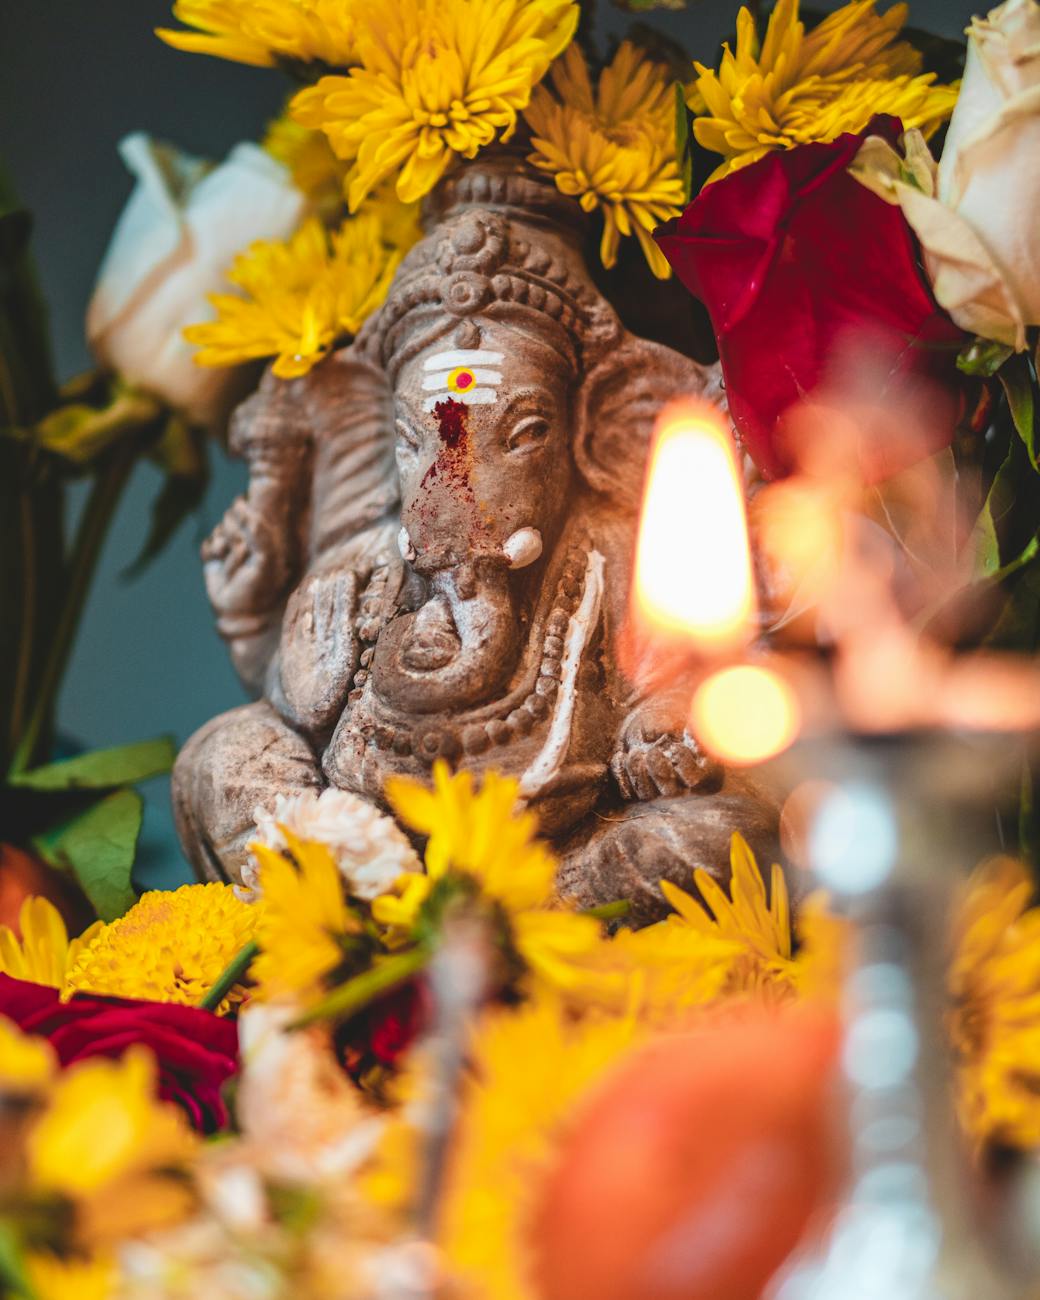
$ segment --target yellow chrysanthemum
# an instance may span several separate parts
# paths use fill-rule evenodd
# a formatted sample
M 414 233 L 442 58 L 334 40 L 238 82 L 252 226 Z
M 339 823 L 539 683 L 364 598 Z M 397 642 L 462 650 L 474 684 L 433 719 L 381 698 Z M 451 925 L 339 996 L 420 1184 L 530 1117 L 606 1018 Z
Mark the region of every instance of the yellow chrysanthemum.
M 263 148 L 288 169 L 297 188 L 306 195 L 315 210 L 325 218 L 331 217 L 345 202 L 344 182 L 347 169 L 343 162 L 335 156 L 325 134 L 301 126 L 284 114 L 269 123 L 263 142 Z
M 284 997 L 305 1002 L 322 991 L 322 981 L 344 961 L 344 937 L 358 934 L 360 924 L 347 905 L 340 873 L 329 847 L 316 841 L 302 841 L 282 827 L 289 855 L 258 842 L 250 846 L 258 865 L 258 885 L 263 901 L 263 913 L 255 933 L 260 952 L 250 968 L 250 975 L 257 985 L 254 996 L 265 1001 Z
M 63 997 L 79 992 L 197 1005 L 238 952 L 252 939 L 262 908 L 240 902 L 229 885 L 210 883 L 146 892 L 124 916 L 102 928 L 69 968 L 63 987 Z M 239 987 L 220 1004 L 219 1013 L 226 1013 L 244 996 Z
M 25 1258 L 25 1271 L 30 1282 L 35 1300 L 110 1300 L 115 1291 L 117 1271 L 112 1259 L 107 1255 L 60 1258 L 51 1254 L 31 1253 Z
M 290 110 L 300 124 L 325 131 L 337 155 L 352 162 L 347 196 L 352 212 L 380 181 L 394 175 L 399 199 L 411 203 L 427 194 L 457 157 L 472 158 L 492 141 L 510 137 L 535 85 L 572 38 L 579 17 L 575 0 L 399 0 L 389 5 L 370 4 L 357 14 L 358 65 L 345 76 L 328 76 L 296 96 Z
M 1031 1149 L 1040 1143 L 1040 908 L 1029 908 L 1034 884 L 1019 864 L 1003 858 L 980 867 L 970 882 L 956 920 L 954 953 L 947 979 L 951 998 L 950 1035 L 959 1060 L 961 1117 L 966 1130 L 979 1141 L 990 1139 Z
M 483 897 L 499 905 L 508 918 L 511 943 L 528 971 L 554 988 L 577 988 L 588 979 L 587 969 L 601 941 L 601 926 L 592 918 L 554 906 L 556 860 L 546 844 L 536 839 L 537 819 L 532 812 L 519 810 L 517 782 L 490 770 L 477 792 L 470 772 L 451 774 L 445 761 L 434 763 L 432 789 L 408 778 L 392 777 L 386 782 L 385 795 L 401 821 L 428 838 L 425 856 L 427 876 L 402 877 L 395 892 L 373 902 L 373 917 L 384 925 L 410 928 L 437 881 L 451 871 L 476 880 Z
M 650 234 L 656 226 L 680 213 L 685 197 L 677 151 L 673 85 L 663 68 L 646 57 L 631 42 L 624 42 L 593 91 L 585 59 L 576 45 L 570 46 L 551 72 L 555 97 L 545 86 L 537 88 L 524 115 L 533 133 L 531 163 L 552 175 L 560 191 L 577 199 L 584 211 L 603 210 L 604 226 L 600 250 L 604 267 L 615 265 L 621 236 L 636 235 L 654 275 L 666 279 L 671 269 Z
M 58 988 L 63 986 L 67 972 L 103 928 L 103 922 L 95 922 L 80 936 L 70 940 L 63 917 L 53 903 L 41 896 L 29 896 L 23 900 L 19 914 L 20 939 L 8 926 L 0 926 L 0 970 L 14 978 Z
M 471 1043 L 471 1066 L 460 1099 L 459 1119 L 438 1214 L 438 1241 L 452 1275 L 479 1295 L 494 1296 L 496 1300 L 532 1300 L 534 1293 L 522 1232 L 532 1213 L 539 1185 L 552 1164 L 560 1132 L 580 1098 L 604 1073 L 647 1035 L 632 1016 L 574 1018 L 560 999 L 545 995 L 517 1009 L 487 1012 L 476 1028 Z M 420 1140 L 424 1097 L 421 1059 L 419 1078 L 409 1090 L 417 1094 L 385 1133 L 377 1158 L 363 1188 L 374 1202 L 391 1209 L 407 1209 L 418 1183 Z
M 186 327 L 183 337 L 200 348 L 194 360 L 204 366 L 227 366 L 274 355 L 273 372 L 282 379 L 304 375 L 338 343 L 355 334 L 367 316 L 383 301 L 403 250 L 386 245 L 382 225 L 374 215 L 366 214 L 347 221 L 330 236 L 316 217 L 307 221 L 288 242 L 259 240 L 235 260 L 227 278 L 245 293 L 209 295 L 218 319 Z
M 30 1131 L 26 1146 L 27 1170 L 32 1191 L 67 1197 L 75 1206 L 78 1238 L 82 1243 L 98 1247 L 179 1218 L 192 1204 L 192 1194 L 176 1172 L 187 1164 L 199 1145 L 180 1108 L 157 1100 L 157 1072 L 153 1056 L 144 1048 L 132 1047 L 117 1061 L 96 1057 L 78 1063 L 57 1078 L 46 1110 Z
M 666 880 L 660 888 L 676 913 L 655 929 L 688 929 L 701 937 L 725 941 L 730 946 L 723 991 L 730 994 L 748 993 L 785 998 L 798 994 L 829 1000 L 839 995 L 842 971 L 850 938 L 846 922 L 830 914 L 825 894 L 814 894 L 803 904 L 798 921 L 799 952 L 794 953 L 788 888 L 780 866 L 773 864 L 768 900 L 764 881 L 749 845 L 737 832 L 731 840 L 731 876 L 728 895 L 704 869 L 693 872 L 702 903 Z
M 698 143 L 726 159 L 708 179 L 713 181 L 774 151 L 814 141 L 831 141 L 843 133 L 860 131 L 876 113 L 888 113 L 901 117 L 905 128 L 917 127 L 930 135 L 949 117 L 957 100 L 958 86 L 935 85 L 935 74 L 921 74 L 922 57 L 910 44 L 896 40 L 907 18 L 908 5 L 899 3 L 882 16 L 875 13 L 875 0 L 854 0 L 828 16 L 808 34 L 799 18 L 799 0 L 779 0 L 761 44 L 750 10 L 742 8 L 738 17 L 736 51 L 726 46 L 718 73 L 695 62 L 697 74 L 688 101 L 695 114 L 694 133 Z
M 275 66 L 279 61 L 324 63 L 334 67 L 346 67 L 355 62 L 354 0 L 177 0 L 173 7 L 173 15 L 193 31 L 158 28 L 156 34 L 169 45 L 182 51 L 203 53 L 241 63 L 263 67 Z
M 0 1015 L 0 1094 L 15 1095 L 39 1093 L 49 1085 L 57 1069 L 57 1059 L 48 1041 L 44 1038 L 25 1034 L 10 1020 Z

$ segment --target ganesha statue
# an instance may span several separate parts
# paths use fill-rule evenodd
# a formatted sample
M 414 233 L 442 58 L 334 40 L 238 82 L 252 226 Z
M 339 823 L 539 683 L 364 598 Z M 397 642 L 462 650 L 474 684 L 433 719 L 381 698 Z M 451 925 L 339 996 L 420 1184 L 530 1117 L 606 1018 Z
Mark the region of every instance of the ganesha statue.
M 731 833 L 737 829 L 766 857 L 773 851 L 776 810 L 749 782 L 702 755 L 685 726 L 689 686 L 642 687 L 624 671 L 617 641 L 626 616 L 646 458 L 655 415 L 670 399 L 690 394 L 722 402 L 718 371 L 628 332 L 587 271 L 582 251 L 584 217 L 578 206 L 510 156 L 490 156 L 451 175 L 427 204 L 425 237 L 401 263 L 384 304 L 352 342 L 299 380 L 267 378 L 233 418 L 231 447 L 249 463 L 249 486 L 203 547 L 206 586 L 237 671 L 257 700 L 214 719 L 191 738 L 175 766 L 174 803 L 182 843 L 200 875 L 238 880 L 258 809 L 270 808 L 276 796 L 334 785 L 379 804 L 391 773 L 428 779 L 435 759 L 479 773 L 491 767 L 511 775 L 560 855 L 560 890 L 586 906 L 626 897 L 638 922 L 662 913 L 661 877 L 688 884 L 694 865 L 726 875 Z M 713 563 L 711 555 L 689 555 L 689 566 Z

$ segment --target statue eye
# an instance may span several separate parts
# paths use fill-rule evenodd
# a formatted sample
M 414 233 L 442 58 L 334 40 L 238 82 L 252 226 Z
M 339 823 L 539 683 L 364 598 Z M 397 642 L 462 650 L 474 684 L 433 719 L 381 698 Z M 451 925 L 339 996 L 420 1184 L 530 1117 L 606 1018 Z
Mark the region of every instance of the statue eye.
M 548 420 L 538 415 L 530 415 L 519 420 L 509 435 L 507 441 L 509 451 L 523 451 L 539 446 L 545 441 L 549 433 L 550 427 Z
M 420 445 L 419 437 L 405 421 L 398 419 L 394 423 L 399 447 L 414 453 L 418 452 Z

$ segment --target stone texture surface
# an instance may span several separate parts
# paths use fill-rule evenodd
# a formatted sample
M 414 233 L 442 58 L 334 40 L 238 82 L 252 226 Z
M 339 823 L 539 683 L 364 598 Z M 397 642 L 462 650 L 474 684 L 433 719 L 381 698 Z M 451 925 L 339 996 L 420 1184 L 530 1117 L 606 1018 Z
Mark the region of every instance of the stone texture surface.
M 492 766 L 513 775 L 562 855 L 561 887 L 588 904 L 633 895 L 640 922 L 664 911 L 656 880 L 664 875 L 687 883 L 694 864 L 726 876 L 730 831 L 741 828 L 766 858 L 773 851 L 776 811 L 748 782 L 727 776 L 700 754 L 683 728 L 683 689 L 649 694 L 626 676 L 619 658 L 647 450 L 656 414 L 665 402 L 691 392 L 722 401 L 718 372 L 626 331 L 590 276 L 582 256 L 582 217 L 576 206 L 504 153 L 453 174 L 427 207 L 427 237 L 403 260 L 385 304 L 353 342 L 300 380 L 265 382 L 235 415 L 232 444 L 251 469 L 247 496 L 235 502 L 202 551 L 207 589 L 237 669 L 260 702 L 216 718 L 187 743 L 174 772 L 175 809 L 185 850 L 201 874 L 239 878 L 255 805 L 269 806 L 275 794 L 332 784 L 378 802 L 391 772 L 426 778 L 437 756 L 479 772 Z

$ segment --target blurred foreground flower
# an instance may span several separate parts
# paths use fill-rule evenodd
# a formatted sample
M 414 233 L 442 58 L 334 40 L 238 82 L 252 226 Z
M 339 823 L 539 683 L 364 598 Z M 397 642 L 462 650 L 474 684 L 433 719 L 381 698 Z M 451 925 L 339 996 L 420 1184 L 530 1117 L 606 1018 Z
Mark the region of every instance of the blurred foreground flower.
M 963 329 L 1022 351 L 1027 347 L 1026 328 L 1040 323 L 1040 228 L 1035 215 L 1040 196 L 1040 4 L 1035 0 L 1009 0 L 984 19 L 976 18 L 970 27 L 966 76 L 937 169 L 923 142 L 908 136 L 906 159 L 878 140 L 868 141 L 855 171 L 870 187 L 900 205 L 921 242 L 936 298 Z
M 959 1067 L 960 1116 L 967 1132 L 980 1143 L 987 1140 L 1028 1149 L 1040 1144 L 1040 908 L 1030 907 L 1036 885 L 1019 863 L 1006 859 L 996 859 L 977 870 L 968 885 L 955 921 L 953 957 L 947 981 L 951 999 L 950 1032 Z
M 394 176 L 398 197 L 406 204 L 427 195 L 457 158 L 473 158 L 481 148 L 512 135 L 533 88 L 574 35 L 579 9 L 571 0 L 402 0 L 392 5 L 368 5 L 357 14 L 358 65 L 345 76 L 328 76 L 296 95 L 291 112 L 301 125 L 325 131 L 337 156 L 353 163 L 348 182 L 349 207 L 353 212 L 380 181 Z
M 285 238 L 296 228 L 304 212 L 305 199 L 284 168 L 262 149 L 249 144 L 238 145 L 216 169 L 138 134 L 126 137 L 119 149 L 138 183 L 119 221 L 102 265 L 87 320 L 88 340 L 100 365 L 163 400 L 193 423 L 210 427 L 221 418 L 233 397 L 231 376 L 202 372 L 193 364 L 192 351 L 181 336 L 182 328 L 206 314 L 206 295 L 219 289 L 235 254 L 252 240 Z
M 806 143 L 831 141 L 844 134 L 859 132 L 876 113 L 899 116 L 907 127 L 920 127 L 929 135 L 950 115 L 957 98 L 957 86 L 935 85 L 935 74 L 921 74 L 922 57 L 909 43 L 896 40 L 909 13 L 907 4 L 896 4 L 882 17 L 875 12 L 875 0 L 853 0 L 825 18 L 807 35 L 799 16 L 799 0 L 778 0 L 761 45 L 751 10 L 742 7 L 738 16 L 736 52 L 726 46 L 718 73 L 695 62 L 697 73 L 689 105 L 696 114 L 693 132 L 700 145 L 726 158 L 708 180 L 714 181 L 778 149 L 789 149 Z
M 852 461 L 841 469 L 871 480 L 885 477 L 950 443 L 964 408 L 963 379 L 956 367 L 956 354 L 967 338 L 935 303 L 919 266 L 913 236 L 903 215 L 868 191 L 847 173 L 866 135 L 896 141 L 901 125 L 892 118 L 877 118 L 864 133 L 772 154 L 705 188 L 679 218 L 654 235 L 682 282 L 707 306 L 716 333 L 731 413 L 748 451 L 766 476 L 783 475 L 797 466 L 801 453 L 791 419 L 806 400 L 833 412 L 823 422 L 848 433 Z
M 235 366 L 247 360 L 275 356 L 273 372 L 282 379 L 304 375 L 336 345 L 356 333 L 367 316 L 382 303 L 404 250 L 388 248 L 379 219 L 365 214 L 344 222 L 330 237 L 318 219 L 312 218 L 287 242 L 258 242 L 237 258 L 226 277 L 246 295 L 216 293 L 209 295 L 218 319 L 186 327 L 183 338 L 199 348 L 194 361 L 203 368 Z
M 599 252 L 605 268 L 616 265 L 620 237 L 635 234 L 654 274 L 663 279 L 670 275 L 668 264 L 650 235 L 655 226 L 679 214 L 685 195 L 677 153 L 674 84 L 663 67 L 649 59 L 627 40 L 601 74 L 594 91 L 584 56 L 576 45 L 570 45 L 551 72 L 552 90 L 537 86 L 524 115 L 533 132 L 531 164 L 553 176 L 559 191 L 575 198 L 585 212 L 602 209 L 604 226 Z

